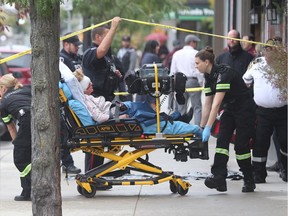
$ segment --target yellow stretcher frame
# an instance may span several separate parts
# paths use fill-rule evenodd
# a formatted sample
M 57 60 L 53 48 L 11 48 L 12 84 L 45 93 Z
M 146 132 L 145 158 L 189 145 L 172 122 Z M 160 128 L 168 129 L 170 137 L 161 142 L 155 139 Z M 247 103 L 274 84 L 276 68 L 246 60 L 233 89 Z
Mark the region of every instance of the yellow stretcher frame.
M 94 197 L 97 191 L 117 185 L 151 185 L 158 184 L 169 181 L 170 189 L 172 193 L 177 193 L 181 195 L 186 195 L 191 185 L 189 182 L 183 181 L 181 177 L 176 175 L 172 172 L 163 171 L 161 167 L 157 166 L 142 158 L 157 149 L 161 148 L 170 153 L 173 152 L 177 161 L 187 161 L 187 156 L 193 158 L 208 159 L 208 143 L 203 143 L 192 134 L 178 135 L 167 135 L 160 133 L 160 111 L 159 104 L 158 73 L 158 69 L 155 63 L 154 68 L 155 72 L 157 129 L 158 134 L 152 135 L 144 135 L 141 127 L 138 121 L 134 119 L 117 119 L 106 122 L 102 124 L 83 127 L 79 119 L 69 106 L 65 95 L 62 89 L 59 90 L 59 97 L 62 104 L 62 116 L 69 132 L 69 138 L 67 144 L 71 152 L 81 151 L 93 154 L 110 160 L 110 161 L 100 166 L 94 168 L 83 174 L 76 175 L 77 190 L 82 195 L 88 198 Z M 152 177 L 137 179 L 106 179 L 107 175 L 114 178 L 123 176 L 131 171 L 136 171 L 142 173 L 150 174 Z M 136 150 L 123 150 L 124 145 L 134 148 Z

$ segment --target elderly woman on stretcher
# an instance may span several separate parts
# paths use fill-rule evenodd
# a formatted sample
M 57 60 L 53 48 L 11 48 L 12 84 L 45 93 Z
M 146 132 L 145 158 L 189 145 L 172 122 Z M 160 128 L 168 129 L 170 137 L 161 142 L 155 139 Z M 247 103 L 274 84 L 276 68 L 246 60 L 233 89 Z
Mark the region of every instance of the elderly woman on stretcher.
M 84 94 L 83 95 L 83 100 L 87 109 L 89 114 L 86 114 L 86 117 L 92 117 L 88 122 L 80 116 L 76 114 L 79 118 L 84 126 L 102 123 L 110 119 L 115 118 L 115 112 L 117 105 L 120 111 L 119 118 L 132 118 L 137 119 L 140 123 L 145 134 L 153 134 L 157 133 L 156 118 L 156 113 L 152 107 L 146 102 L 129 102 L 131 101 L 113 103 L 105 100 L 103 96 L 95 97 L 91 95 L 92 91 L 93 91 L 90 79 L 86 76 L 85 76 L 81 70 L 77 70 L 73 73 L 79 82 Z M 199 137 L 201 136 L 201 130 L 199 126 L 195 125 L 188 124 L 193 114 L 191 113 L 181 116 L 179 112 L 175 112 L 168 116 L 166 113 L 160 113 L 160 126 L 162 134 L 170 134 L 174 135 L 179 134 L 194 134 Z M 73 106 L 69 103 L 69 104 L 73 111 Z

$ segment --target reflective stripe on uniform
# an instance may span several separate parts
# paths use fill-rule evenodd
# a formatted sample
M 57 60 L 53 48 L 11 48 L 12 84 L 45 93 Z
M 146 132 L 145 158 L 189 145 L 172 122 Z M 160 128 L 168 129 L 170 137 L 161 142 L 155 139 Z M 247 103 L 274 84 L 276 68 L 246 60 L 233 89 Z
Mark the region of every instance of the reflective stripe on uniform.
M 287 152 L 285 152 L 280 149 L 280 153 L 285 156 L 288 157 L 288 156 Z
M 217 84 L 216 86 L 216 90 L 225 90 L 230 89 L 230 84 Z
M 20 177 L 24 177 L 28 175 L 31 170 L 31 162 L 30 164 L 26 166 L 24 170 L 20 173 Z
M 239 155 L 236 154 L 236 160 L 244 160 L 250 158 L 251 158 L 251 153 L 250 152 L 245 154 Z
M 12 116 L 10 113 L 9 115 L 3 118 L 2 119 L 4 123 L 9 123 L 13 117 Z
M 206 88 L 204 88 L 204 93 L 207 93 L 205 94 L 210 93 L 212 92 L 210 87 Z
M 253 155 L 252 161 L 255 162 L 266 162 L 267 161 L 267 157 L 254 157 Z
M 215 152 L 216 150 L 216 153 L 225 155 L 229 157 L 229 150 L 221 148 L 216 148 Z

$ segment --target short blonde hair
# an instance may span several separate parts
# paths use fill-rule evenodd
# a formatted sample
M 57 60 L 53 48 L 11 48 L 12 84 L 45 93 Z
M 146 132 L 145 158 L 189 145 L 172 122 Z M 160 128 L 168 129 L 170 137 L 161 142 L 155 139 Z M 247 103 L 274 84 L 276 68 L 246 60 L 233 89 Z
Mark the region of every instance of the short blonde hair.
M 83 73 L 82 69 L 76 69 L 73 73 L 75 77 L 76 77 L 79 82 L 82 81 L 83 77 L 84 77 L 84 73 Z
M 23 85 L 11 74 L 7 74 L 3 75 L 0 79 L 0 86 L 5 86 L 7 88 L 12 88 L 17 89 L 23 87 Z

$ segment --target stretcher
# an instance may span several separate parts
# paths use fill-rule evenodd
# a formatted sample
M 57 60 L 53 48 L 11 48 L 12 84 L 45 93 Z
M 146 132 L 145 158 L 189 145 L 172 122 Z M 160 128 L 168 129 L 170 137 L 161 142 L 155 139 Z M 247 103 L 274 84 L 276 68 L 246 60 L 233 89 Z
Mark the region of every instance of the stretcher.
M 181 176 L 176 175 L 170 171 L 163 171 L 162 168 L 152 163 L 148 159 L 150 153 L 158 149 L 161 149 L 168 153 L 173 153 L 176 161 L 186 162 L 188 158 L 196 158 L 205 160 L 209 159 L 208 148 L 208 142 L 204 143 L 193 134 L 166 135 L 161 133 L 159 127 L 156 134 L 145 134 L 138 120 L 130 118 L 126 119 L 112 119 L 100 124 L 84 126 L 74 112 L 69 106 L 67 99 L 62 89 L 60 89 L 61 113 L 64 121 L 68 130 L 69 137 L 67 142 L 67 146 L 71 152 L 81 151 L 102 157 L 109 161 L 84 173 L 76 175 L 77 191 L 82 195 L 88 198 L 94 197 L 97 191 L 101 189 L 118 185 L 128 186 L 129 185 L 151 185 L 169 182 L 171 192 L 186 195 L 191 184 L 183 180 Z M 132 171 L 143 174 L 143 178 L 125 178 L 125 175 Z M 157 73 L 157 65 L 155 70 Z

